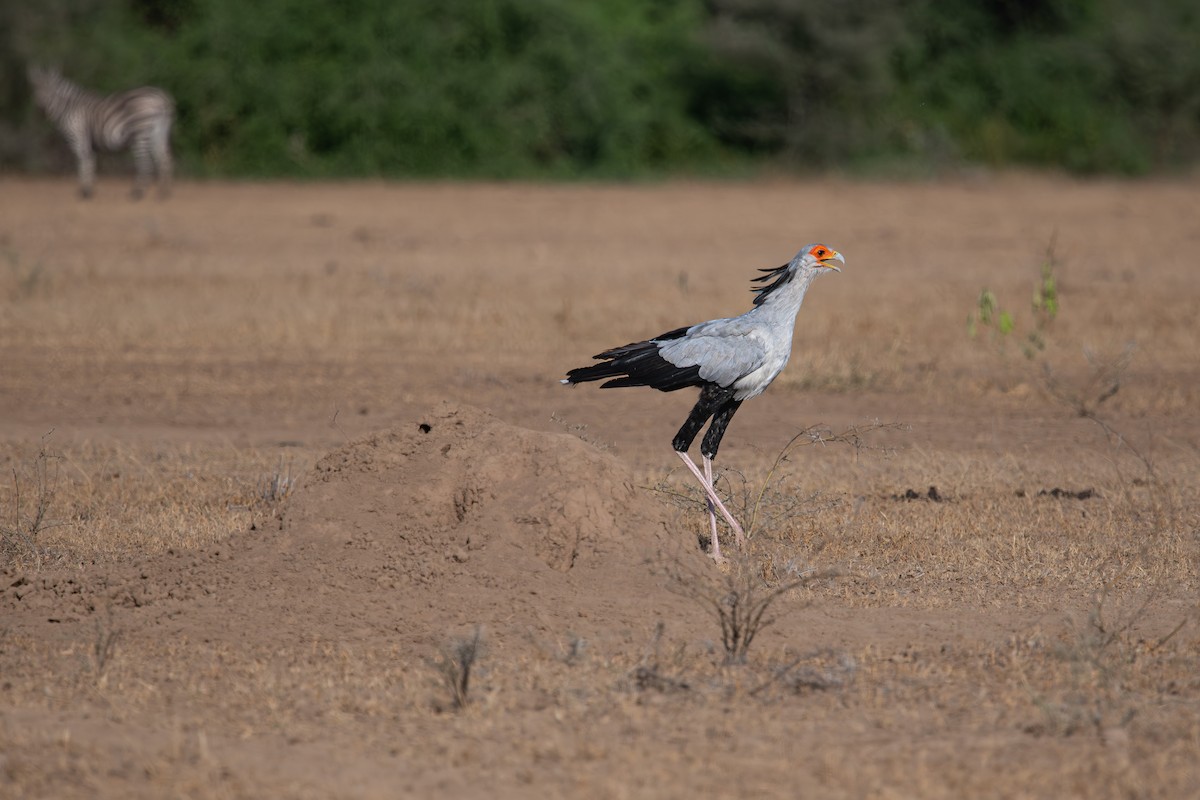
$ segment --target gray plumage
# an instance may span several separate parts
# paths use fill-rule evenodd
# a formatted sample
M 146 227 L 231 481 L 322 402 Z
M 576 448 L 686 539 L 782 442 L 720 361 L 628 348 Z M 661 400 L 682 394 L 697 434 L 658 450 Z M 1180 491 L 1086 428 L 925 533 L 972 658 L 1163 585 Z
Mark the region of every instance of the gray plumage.
M 143 87 L 107 96 L 96 95 L 69 81 L 56 71 L 31 67 L 28 74 L 36 102 L 64 136 L 77 160 L 81 196 L 86 198 L 92 195 L 95 175 L 95 149 L 114 152 L 129 149 L 134 156 L 136 171 L 134 198 L 141 196 L 153 173 L 157 173 L 160 195 L 165 196 L 169 193 L 173 170 L 169 139 L 174 118 L 174 102 L 168 93 L 155 87 Z

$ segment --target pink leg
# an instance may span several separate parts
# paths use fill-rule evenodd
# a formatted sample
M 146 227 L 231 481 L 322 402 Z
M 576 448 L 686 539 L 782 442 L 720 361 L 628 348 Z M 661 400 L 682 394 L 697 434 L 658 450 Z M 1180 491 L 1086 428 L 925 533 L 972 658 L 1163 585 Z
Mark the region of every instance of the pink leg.
M 686 453 L 676 451 L 678 455 L 700 482 L 705 492 L 708 503 L 719 511 L 734 532 L 736 541 L 740 546 L 744 541 L 744 533 L 741 527 L 716 494 L 710 480 L 706 480 L 700 470 Z M 711 460 L 706 458 L 706 468 L 711 471 Z M 712 541 L 716 542 L 715 535 Z M 715 516 L 712 523 L 715 524 Z
M 708 485 L 711 490 L 710 500 L 713 500 L 720 506 L 722 513 L 729 522 L 732 529 L 735 535 L 735 541 L 740 548 L 745 542 L 744 532 L 741 527 L 723 505 L 715 491 L 715 486 L 712 476 L 713 463 L 711 458 L 705 456 L 703 458 Z
M 714 560 L 719 563 L 723 561 L 720 551 L 715 510 L 712 499 L 706 492 L 706 506 L 708 511 L 710 524 L 711 548 L 711 554 Z M 709 486 L 713 486 L 711 460 L 706 458 L 704 461 L 704 474 L 705 480 Z

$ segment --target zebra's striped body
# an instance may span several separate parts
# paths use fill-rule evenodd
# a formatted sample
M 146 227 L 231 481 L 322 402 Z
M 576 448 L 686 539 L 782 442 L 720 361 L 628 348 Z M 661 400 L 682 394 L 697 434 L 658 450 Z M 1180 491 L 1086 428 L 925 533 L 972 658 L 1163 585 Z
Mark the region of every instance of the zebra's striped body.
M 37 103 L 65 137 L 77 159 L 81 194 L 85 199 L 92 195 L 95 176 L 95 149 L 113 152 L 130 149 L 135 159 L 136 174 L 133 196 L 140 199 L 153 171 L 157 173 L 160 197 L 169 194 L 173 170 L 169 139 L 174 116 L 174 100 L 164 91 L 154 87 L 142 87 L 104 97 L 92 93 L 73 83 L 54 70 L 30 68 L 29 77 Z

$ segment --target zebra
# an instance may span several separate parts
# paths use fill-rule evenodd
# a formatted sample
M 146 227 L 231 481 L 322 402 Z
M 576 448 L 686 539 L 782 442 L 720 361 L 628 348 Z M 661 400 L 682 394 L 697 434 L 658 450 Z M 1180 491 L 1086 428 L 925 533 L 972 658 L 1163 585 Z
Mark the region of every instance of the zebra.
M 92 197 L 95 175 L 94 148 L 112 152 L 131 149 L 137 170 L 132 196 L 139 200 L 150 180 L 152 168 L 157 174 L 160 198 L 169 195 L 173 169 L 169 140 L 174 116 L 174 101 L 168 93 L 158 88 L 146 86 L 103 97 L 88 91 L 65 78 L 57 70 L 29 67 L 28 74 L 35 101 L 64 136 L 77 159 L 81 196 L 85 199 Z

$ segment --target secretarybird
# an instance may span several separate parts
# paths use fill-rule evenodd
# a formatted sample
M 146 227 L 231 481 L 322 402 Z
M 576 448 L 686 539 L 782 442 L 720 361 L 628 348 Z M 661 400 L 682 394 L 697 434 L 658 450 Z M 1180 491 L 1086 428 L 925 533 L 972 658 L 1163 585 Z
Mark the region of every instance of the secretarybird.
M 648 386 L 666 392 L 692 387 L 700 388 L 698 401 L 673 440 L 673 448 L 701 484 L 706 496 L 711 532 L 711 556 L 722 561 L 717 534 L 716 510 L 727 521 L 740 547 L 745 533 L 714 490 L 712 463 L 730 420 L 744 401 L 761 394 L 780 373 L 790 357 L 795 320 L 809 286 L 817 276 L 845 264 L 844 256 L 824 244 L 813 244 L 802 248 L 790 262 L 778 268 L 759 270 L 765 274 L 753 279 L 754 307 L 740 316 L 713 320 L 672 330 L 656 337 L 607 350 L 593 357 L 602 363 L 570 370 L 561 382 L 569 385 L 606 379 L 601 388 Z M 703 474 L 687 452 L 703 425 L 713 419 L 702 441 Z

